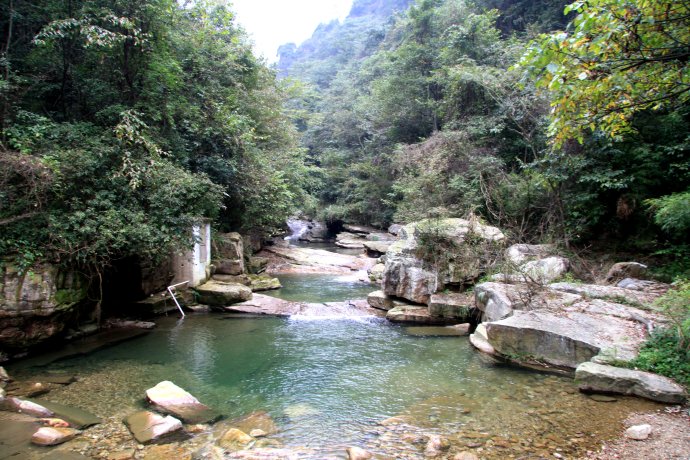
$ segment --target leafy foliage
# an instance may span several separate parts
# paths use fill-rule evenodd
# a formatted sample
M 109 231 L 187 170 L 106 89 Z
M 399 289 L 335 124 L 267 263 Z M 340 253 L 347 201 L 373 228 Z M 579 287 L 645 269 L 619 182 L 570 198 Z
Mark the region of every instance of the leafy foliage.
M 285 88 L 265 65 L 253 56 L 247 39 L 225 2 L 210 0 L 183 4 L 170 0 L 123 1 L 119 0 L 3 3 L 0 29 L 4 30 L 0 51 L 2 114 L 0 130 L 0 223 L 2 230 L 0 253 L 12 255 L 30 263 L 40 257 L 100 272 L 116 261 L 135 256 L 147 262 L 169 254 L 171 248 L 191 244 L 190 225 L 202 218 L 215 218 L 218 228 L 271 233 L 294 210 L 295 202 L 306 201 L 303 156 L 295 130 L 282 106 Z
M 687 64 L 690 53 L 690 7 L 687 3 L 668 0 L 648 0 L 633 2 L 622 0 L 579 0 L 566 7 L 565 12 L 576 12 L 571 31 L 543 35 L 531 45 L 519 65 L 536 80 L 538 85 L 549 90 L 553 107 L 550 133 L 559 145 L 572 137 L 582 141 L 589 130 L 600 129 L 616 139 L 632 129 L 631 121 L 636 112 L 681 106 L 690 100 L 690 69 Z

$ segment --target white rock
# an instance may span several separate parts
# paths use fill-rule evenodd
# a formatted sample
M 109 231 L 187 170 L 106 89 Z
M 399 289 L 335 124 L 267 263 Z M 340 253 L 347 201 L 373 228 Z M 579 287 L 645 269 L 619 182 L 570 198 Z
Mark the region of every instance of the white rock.
M 72 428 L 54 427 L 43 427 L 38 429 L 31 439 L 32 443 L 42 446 L 51 446 L 61 444 L 74 438 L 80 432 Z
M 642 425 L 638 425 L 632 426 L 625 431 L 625 436 L 631 439 L 638 440 L 644 440 L 648 438 L 652 431 L 652 427 L 648 424 L 644 424 Z
M 372 458 L 372 454 L 364 449 L 357 447 L 349 447 L 347 450 L 348 460 L 367 460 Z

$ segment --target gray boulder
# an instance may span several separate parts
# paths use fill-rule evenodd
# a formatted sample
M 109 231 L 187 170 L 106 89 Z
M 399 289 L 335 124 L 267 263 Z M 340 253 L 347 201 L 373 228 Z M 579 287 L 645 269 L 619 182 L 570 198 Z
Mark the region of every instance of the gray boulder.
M 428 303 L 431 295 L 449 286 L 461 286 L 472 282 L 482 274 L 495 255 L 495 250 L 505 238 L 499 229 L 464 219 L 447 219 L 433 220 L 429 219 L 407 225 L 399 231 L 400 240 L 392 244 L 386 254 L 386 262 L 382 283 L 383 291 L 388 295 L 404 298 L 416 303 Z
M 569 269 L 570 264 L 569 260 L 559 256 L 550 256 L 548 257 L 530 260 L 515 267 L 514 269 L 510 267 L 506 272 L 493 275 L 490 280 L 494 281 L 514 284 L 518 283 L 535 284 L 541 285 L 551 283 L 566 274 Z
M 499 354 L 513 358 L 517 361 L 532 362 L 559 368 L 574 369 L 582 363 L 590 360 L 601 353 L 610 359 L 628 361 L 636 356 L 638 348 L 646 336 L 645 325 L 616 317 L 593 315 L 577 312 L 562 312 L 556 313 L 543 310 L 537 311 L 514 311 L 512 317 L 486 324 L 488 341 Z
M 394 242 L 393 240 L 380 240 L 378 241 L 367 241 L 363 242 L 363 246 L 366 250 L 368 256 L 377 258 L 386 253 L 390 247 Z
M 406 304 L 406 303 L 386 295 L 380 290 L 370 293 L 367 297 L 367 301 L 370 306 L 377 309 L 382 310 L 388 311 L 397 306 L 402 306 Z
M 164 413 L 170 414 L 180 419 L 186 423 L 194 424 L 214 422 L 220 418 L 220 414 L 202 403 L 190 394 L 170 381 L 163 381 L 146 391 L 146 396 L 151 405 L 158 410 Z
M 534 245 L 530 244 L 515 244 L 506 249 L 505 253 L 505 257 L 508 262 L 516 266 L 519 266 L 529 261 L 547 257 L 555 253 L 556 249 L 555 245 L 547 244 Z
M 609 283 L 614 283 L 626 278 L 631 278 L 642 279 L 646 274 L 648 266 L 637 262 L 621 262 L 613 265 L 609 270 L 606 276 L 606 281 Z
M 238 275 L 245 272 L 244 255 L 244 246 L 242 237 L 239 233 L 233 232 L 231 233 L 217 234 L 213 241 L 213 263 L 216 268 L 216 273 L 228 275 Z
M 249 300 L 252 298 L 252 290 L 247 286 L 237 283 L 227 283 L 215 280 L 212 280 L 200 286 L 197 286 L 195 289 L 199 295 L 199 302 L 214 307 L 222 307 Z
M 668 378 L 652 373 L 589 362 L 585 362 L 577 366 L 575 378 L 580 390 L 588 392 L 617 393 L 615 394 L 633 395 L 660 402 L 674 404 L 681 404 L 685 402 L 687 396 L 683 387 Z
M 474 288 L 476 306 L 482 313 L 482 322 L 497 321 L 508 317 L 512 315 L 514 309 L 519 309 L 524 307 L 528 302 L 530 298 L 529 288 L 514 285 L 494 282 L 486 282 L 476 285 Z

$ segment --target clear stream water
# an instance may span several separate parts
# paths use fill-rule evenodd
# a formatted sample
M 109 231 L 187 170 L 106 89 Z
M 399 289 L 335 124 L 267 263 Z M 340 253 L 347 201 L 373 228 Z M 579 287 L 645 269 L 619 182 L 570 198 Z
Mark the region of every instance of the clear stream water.
M 162 380 L 171 380 L 232 419 L 258 411 L 267 411 L 281 430 L 273 438 L 279 446 L 312 448 L 310 458 L 341 457 L 346 446 L 358 445 L 389 458 L 424 458 L 422 436 L 436 433 L 449 437 L 453 452 L 472 450 L 484 458 L 553 458 L 553 453 L 573 459 L 620 431 L 623 419 L 633 411 L 660 407 L 635 398 L 619 398 L 614 402 L 598 402 L 577 392 L 571 379 L 494 364 L 472 348 L 466 337 L 420 336 L 376 317 L 351 320 L 305 320 L 242 317 L 217 314 L 198 314 L 179 321 L 173 317 L 159 319 L 157 328 L 147 335 L 88 355 L 56 362 L 44 367 L 32 368 L 29 362 L 11 371 L 24 377 L 49 372 L 75 373 L 81 381 L 46 396 L 50 401 L 74 403 L 77 398 L 83 407 L 105 417 L 141 406 L 145 390 Z M 294 275 L 280 278 L 285 287 L 275 294 L 295 301 L 333 301 L 359 297 L 373 288 L 313 275 Z M 402 416 L 408 425 L 385 427 L 378 423 L 393 416 Z

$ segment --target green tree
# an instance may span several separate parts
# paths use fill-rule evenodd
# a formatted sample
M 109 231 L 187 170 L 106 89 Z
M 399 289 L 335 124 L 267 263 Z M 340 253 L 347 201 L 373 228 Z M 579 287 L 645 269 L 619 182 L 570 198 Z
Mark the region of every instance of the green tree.
M 632 116 L 641 111 L 680 107 L 690 100 L 690 6 L 687 2 L 668 0 L 647 0 L 632 2 L 625 0 L 585 0 L 572 3 L 564 12 L 576 12 L 571 31 L 543 35 L 531 45 L 519 64 L 530 78 L 534 78 L 539 86 L 548 90 L 551 96 L 552 114 L 549 132 L 559 146 L 572 137 L 582 142 L 587 133 L 599 129 L 616 138 L 630 131 Z

